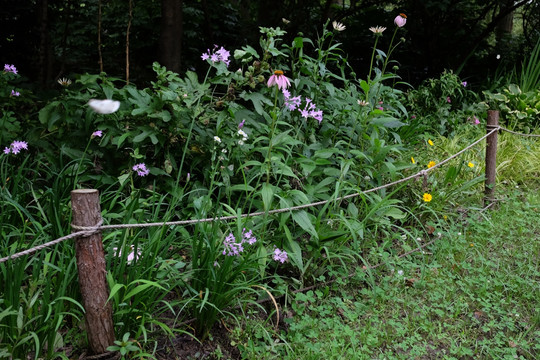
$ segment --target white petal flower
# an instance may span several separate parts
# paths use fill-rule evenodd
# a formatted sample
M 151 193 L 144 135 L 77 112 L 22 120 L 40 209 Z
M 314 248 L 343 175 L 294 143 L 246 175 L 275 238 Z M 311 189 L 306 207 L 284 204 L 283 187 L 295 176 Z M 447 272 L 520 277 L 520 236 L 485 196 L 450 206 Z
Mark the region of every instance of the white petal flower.
M 120 102 L 118 101 L 107 99 L 103 100 L 91 99 L 88 101 L 88 105 L 96 112 L 102 114 L 110 114 L 115 112 L 119 109 L 120 105 Z
M 332 22 L 333 27 L 335 30 L 340 32 L 345 30 L 346 28 L 346 26 L 339 22 L 335 21 Z

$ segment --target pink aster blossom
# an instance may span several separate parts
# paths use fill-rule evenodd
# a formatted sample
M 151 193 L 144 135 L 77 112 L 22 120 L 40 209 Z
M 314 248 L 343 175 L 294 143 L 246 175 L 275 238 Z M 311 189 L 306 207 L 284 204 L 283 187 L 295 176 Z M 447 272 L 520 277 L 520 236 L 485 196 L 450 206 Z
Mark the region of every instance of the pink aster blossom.
M 274 85 L 277 85 L 279 89 L 285 89 L 291 85 L 290 80 L 286 77 L 284 75 L 283 71 L 279 70 L 276 70 L 272 76 L 271 75 L 267 83 L 267 86 L 270 87 Z
M 401 28 L 402 27 L 406 24 L 407 18 L 406 14 L 400 13 L 394 20 L 395 25 Z
M 449 103 L 451 103 L 451 98 L 448 96 L 447 95 L 446 101 Z
M 101 138 L 103 134 L 102 130 L 97 130 L 93 132 L 91 136 L 94 137 L 99 137 Z
M 144 163 L 141 163 L 134 165 L 132 168 L 133 171 L 136 171 L 139 176 L 143 177 L 148 175 L 149 173 L 149 171 Z
M 273 259 L 282 263 L 284 263 L 288 258 L 288 256 L 287 252 L 276 247 L 274 250 Z

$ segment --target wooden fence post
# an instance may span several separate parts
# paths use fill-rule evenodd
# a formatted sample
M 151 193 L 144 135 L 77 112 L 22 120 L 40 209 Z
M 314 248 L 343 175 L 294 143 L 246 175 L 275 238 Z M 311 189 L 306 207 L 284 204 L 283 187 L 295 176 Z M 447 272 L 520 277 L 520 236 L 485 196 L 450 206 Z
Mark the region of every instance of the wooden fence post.
M 486 138 L 486 142 L 485 171 L 486 175 L 484 205 L 491 205 L 494 201 L 496 177 L 496 162 L 497 148 L 498 132 L 495 132 Z M 499 111 L 493 110 L 488 110 L 487 123 L 487 132 L 491 131 L 500 124 L 498 122 L 499 118 Z
M 82 303 L 85 310 L 86 329 L 90 350 L 93 354 L 101 354 L 107 352 L 107 347 L 114 344 L 114 327 L 112 319 L 112 306 L 107 301 L 109 293 L 106 277 L 106 267 L 101 233 L 98 232 L 89 236 L 76 238 L 75 245 L 80 289 L 82 297 Z M 80 189 L 71 191 L 73 226 L 93 227 L 101 221 L 101 214 L 98 189 Z M 80 231 L 74 228 L 73 232 Z

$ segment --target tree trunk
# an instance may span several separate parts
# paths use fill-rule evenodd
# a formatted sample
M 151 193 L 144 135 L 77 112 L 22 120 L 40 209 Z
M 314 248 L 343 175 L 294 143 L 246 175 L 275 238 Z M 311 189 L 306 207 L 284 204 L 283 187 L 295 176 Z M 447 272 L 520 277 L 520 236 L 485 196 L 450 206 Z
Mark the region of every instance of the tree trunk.
M 160 47 L 160 56 L 161 65 L 165 66 L 167 69 L 179 73 L 181 65 L 181 57 L 183 30 L 182 8 L 183 0 L 162 0 L 161 3 L 161 24 Z
M 506 35 L 510 35 L 513 29 L 513 25 L 514 11 L 511 12 L 504 16 L 498 23 L 496 29 L 496 33 L 497 41 L 501 39 Z M 501 9 L 500 11 L 502 12 L 509 8 L 513 5 L 513 1 L 502 0 L 500 5 Z
M 39 72 L 38 79 L 41 87 L 44 88 L 51 82 L 52 76 L 52 58 L 48 28 L 49 28 L 48 5 L 48 0 L 41 0 L 39 3 L 39 13 L 40 34 L 39 57 Z

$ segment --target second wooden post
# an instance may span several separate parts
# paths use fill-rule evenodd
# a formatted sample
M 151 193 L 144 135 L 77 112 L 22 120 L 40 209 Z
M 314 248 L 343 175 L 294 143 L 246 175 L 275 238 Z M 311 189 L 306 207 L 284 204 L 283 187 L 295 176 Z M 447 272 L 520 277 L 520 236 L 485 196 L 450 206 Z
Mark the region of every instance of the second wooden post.
M 485 171 L 486 175 L 485 186 L 485 192 L 484 205 L 490 205 L 494 200 L 496 177 L 496 159 L 497 151 L 498 133 L 497 131 L 486 138 L 486 144 Z M 487 131 L 488 133 L 498 126 L 499 115 L 499 111 L 492 110 L 488 110 L 487 123 Z

